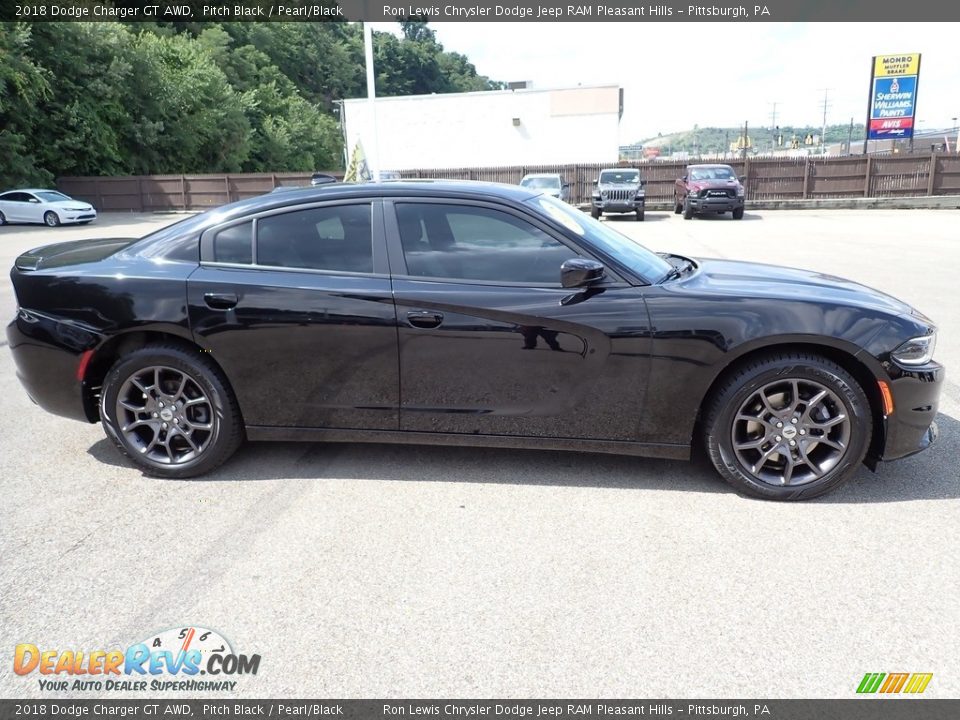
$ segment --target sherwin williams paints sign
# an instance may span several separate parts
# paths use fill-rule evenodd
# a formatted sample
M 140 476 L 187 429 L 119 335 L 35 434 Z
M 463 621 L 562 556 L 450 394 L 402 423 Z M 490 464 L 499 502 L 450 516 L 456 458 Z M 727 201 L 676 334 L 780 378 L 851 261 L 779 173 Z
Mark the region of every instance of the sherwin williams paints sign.
M 870 111 L 868 122 L 868 138 L 873 139 L 912 139 L 913 133 L 920 63 L 920 53 L 905 53 L 907 54 L 874 56 L 872 65 Z

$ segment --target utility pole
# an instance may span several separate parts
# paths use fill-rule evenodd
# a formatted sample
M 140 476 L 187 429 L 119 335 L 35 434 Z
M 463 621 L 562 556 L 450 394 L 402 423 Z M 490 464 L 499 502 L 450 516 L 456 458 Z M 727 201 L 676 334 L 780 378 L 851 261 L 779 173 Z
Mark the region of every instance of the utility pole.
M 776 123 L 777 109 L 778 101 L 772 102 L 771 125 L 771 151 L 775 153 L 777 145 L 777 127 Z
M 850 156 L 852 149 L 851 142 L 852 144 L 852 135 L 854 120 L 851 116 L 848 132 L 848 139 L 846 147 L 846 154 Z
M 825 137 L 827 121 L 827 113 L 829 105 L 828 98 L 829 92 L 829 88 L 824 89 L 823 110 L 823 116 L 821 138 L 821 148 L 822 152 L 826 153 L 826 142 Z
M 742 157 L 745 162 L 747 153 L 747 147 L 749 143 L 748 126 L 748 121 L 745 121 L 744 126 Z

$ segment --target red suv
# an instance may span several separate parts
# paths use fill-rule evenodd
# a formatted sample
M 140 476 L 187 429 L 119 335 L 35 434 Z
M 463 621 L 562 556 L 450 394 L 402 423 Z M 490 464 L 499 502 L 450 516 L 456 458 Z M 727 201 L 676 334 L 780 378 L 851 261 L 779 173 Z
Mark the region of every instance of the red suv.
M 685 175 L 676 180 L 674 195 L 674 210 L 676 214 L 683 214 L 684 219 L 690 219 L 695 214 L 731 212 L 734 219 L 742 219 L 744 212 L 745 176 L 738 177 L 731 166 L 720 164 L 700 164 L 687 166 Z

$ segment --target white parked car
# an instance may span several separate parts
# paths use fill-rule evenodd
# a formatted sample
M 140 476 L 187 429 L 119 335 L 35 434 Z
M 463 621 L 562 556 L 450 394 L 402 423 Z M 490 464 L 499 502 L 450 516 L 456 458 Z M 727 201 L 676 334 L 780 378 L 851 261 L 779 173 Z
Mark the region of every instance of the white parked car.
M 0 226 L 9 223 L 41 223 L 53 227 L 68 223 L 86 224 L 97 218 L 97 212 L 89 203 L 73 199 L 55 190 L 37 189 L 12 190 L 0 194 Z
M 534 191 L 540 191 L 546 195 L 552 196 L 564 201 L 569 201 L 569 190 L 570 184 L 565 181 L 560 174 L 546 173 L 532 173 L 524 176 L 520 182 L 520 186 Z

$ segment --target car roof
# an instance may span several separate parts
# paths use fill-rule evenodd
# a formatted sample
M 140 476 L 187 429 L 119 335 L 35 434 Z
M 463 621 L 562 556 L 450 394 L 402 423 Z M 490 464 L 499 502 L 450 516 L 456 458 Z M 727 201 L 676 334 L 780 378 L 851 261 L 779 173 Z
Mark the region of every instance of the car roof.
M 691 164 L 686 167 L 693 168 L 731 168 L 731 166 L 727 164 L 722 164 L 716 163 L 712 164 L 706 163 L 702 163 L 698 164 Z
M 59 190 L 47 188 L 18 188 L 0 192 L 0 194 L 5 194 L 13 192 L 40 193 L 38 192 L 55 192 L 66 195 Z
M 292 189 L 288 192 L 263 195 L 226 206 L 221 209 L 238 208 L 246 212 L 264 209 L 271 205 L 282 205 L 339 198 L 360 197 L 421 196 L 456 196 L 491 197 L 522 202 L 539 194 L 520 187 L 516 185 L 492 182 L 432 179 L 403 179 L 382 183 L 371 182 L 357 183 L 336 183 Z
M 524 175 L 524 178 L 545 177 L 560 177 L 561 173 L 528 173 Z

